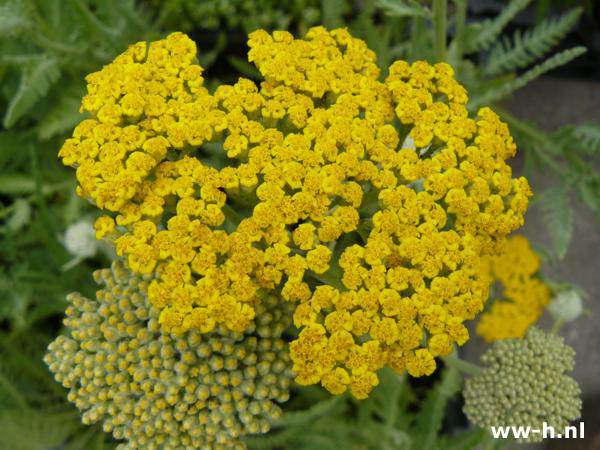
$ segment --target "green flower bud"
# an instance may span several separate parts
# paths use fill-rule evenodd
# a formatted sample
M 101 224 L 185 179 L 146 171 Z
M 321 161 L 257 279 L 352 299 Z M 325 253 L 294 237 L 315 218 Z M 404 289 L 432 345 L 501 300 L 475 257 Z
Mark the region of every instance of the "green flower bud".
M 253 331 L 243 334 L 220 330 L 207 334 L 190 331 L 180 335 L 161 333 L 157 323 L 158 314 L 147 300 L 148 281 L 132 273 L 119 260 L 111 268 L 95 272 L 94 278 L 105 287 L 97 292 L 97 300 L 90 300 L 77 293 L 68 296 L 69 305 L 65 322 L 70 336 L 60 336 L 50 344 L 44 359 L 57 380 L 69 390 L 68 399 L 81 410 L 83 423 L 102 422 L 104 430 L 125 441 L 118 449 L 157 448 L 165 449 L 186 448 L 243 448 L 242 435 L 268 431 L 270 421 L 279 417 L 282 410 L 273 402 L 283 402 L 289 397 L 288 388 L 292 378 L 291 363 L 285 344 L 281 339 L 281 330 L 289 326 L 290 304 L 268 296 L 258 308 L 264 315 Z
M 576 381 L 565 373 L 573 371 L 575 350 L 563 343 L 562 337 L 546 333 L 536 328 L 531 328 L 525 338 L 495 341 L 493 347 L 482 356 L 481 360 L 486 366 L 482 373 L 467 379 L 463 393 L 465 400 L 464 411 L 470 421 L 484 428 L 504 426 L 528 427 L 541 430 L 544 422 L 558 430 L 563 429 L 569 422 L 580 417 L 581 409 L 580 390 Z M 541 433 L 530 433 L 527 439 L 519 438 L 520 441 L 538 442 L 542 440 Z

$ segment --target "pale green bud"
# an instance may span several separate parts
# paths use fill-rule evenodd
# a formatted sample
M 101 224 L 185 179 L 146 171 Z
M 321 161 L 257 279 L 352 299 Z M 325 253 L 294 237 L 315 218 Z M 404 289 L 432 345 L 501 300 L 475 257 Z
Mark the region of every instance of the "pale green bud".
M 467 379 L 463 393 L 465 400 L 464 411 L 470 421 L 485 429 L 502 426 L 523 426 L 541 430 L 544 422 L 556 429 L 563 429 L 569 422 L 578 418 L 581 412 L 580 389 L 575 380 L 565 373 L 573 371 L 574 361 L 574 349 L 564 344 L 562 337 L 546 333 L 536 328 L 531 328 L 524 339 L 513 339 L 496 341 L 490 349 L 480 359 L 486 366 L 481 374 Z M 526 440 L 532 442 L 541 441 L 542 437 L 541 433 L 530 433 Z

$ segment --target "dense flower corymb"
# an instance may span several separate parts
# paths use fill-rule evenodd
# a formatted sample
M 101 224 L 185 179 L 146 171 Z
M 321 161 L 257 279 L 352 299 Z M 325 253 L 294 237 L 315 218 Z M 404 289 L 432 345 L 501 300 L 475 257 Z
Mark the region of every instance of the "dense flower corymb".
M 112 268 L 96 272 L 95 278 L 105 286 L 97 292 L 96 300 L 87 299 L 79 294 L 70 294 L 65 324 L 70 335 L 58 337 L 49 347 L 45 360 L 58 381 L 70 390 L 68 397 L 83 413 L 83 423 L 101 422 L 104 430 L 125 441 L 119 449 L 245 448 L 240 438 L 247 434 L 268 431 L 270 422 L 282 413 L 276 402 L 283 402 L 289 397 L 288 388 L 292 379 L 290 358 L 286 343 L 279 338 L 289 323 L 289 306 L 269 297 L 256 309 L 260 316 L 244 334 L 218 330 L 204 335 L 194 329 L 179 336 L 161 333 L 157 318 L 158 313 L 147 301 L 149 278 L 136 276 L 119 261 L 114 261 Z
M 258 85 L 245 78 L 210 93 L 202 86 L 201 68 L 194 63 L 195 47 L 188 38 L 178 32 L 159 42 L 136 44 L 111 64 L 88 78 L 88 93 L 82 105 L 95 116 L 79 125 L 60 153 L 65 163 L 77 165 L 78 192 L 111 213 L 96 223 L 97 236 L 111 238 L 134 272 L 157 274 L 147 291 L 151 302 L 159 311 L 162 330 L 180 333 L 192 329 L 208 334 L 218 325 L 239 332 L 249 327 L 266 292 L 295 305 L 294 322 L 301 332 L 290 348 L 298 383 L 320 383 L 336 394 L 349 388 L 356 397 L 365 397 L 377 382 L 376 370 L 386 365 L 419 377 L 435 370 L 434 356 L 447 354 L 455 342 L 462 344 L 469 338 L 463 323 L 481 311 L 488 287 L 480 272 L 481 255 L 494 253 L 508 234 L 522 224 L 530 192 L 526 179 L 512 179 L 507 160 L 516 150 L 508 129 L 489 108 L 482 108 L 475 118 L 468 118 L 466 90 L 454 80 L 451 66 L 444 64 L 394 62 L 384 83 L 380 81 L 374 53 L 343 29 L 329 32 L 317 26 L 300 41 L 287 32 L 256 31 L 249 36 L 249 61 L 254 62 L 266 80 Z
M 504 252 L 499 255 L 486 257 L 484 266 L 491 283 L 499 282 L 502 287 L 502 300 L 495 299 L 490 309 L 482 314 L 476 328 L 477 334 L 481 335 L 486 341 L 492 341 L 500 339 L 523 337 L 527 331 L 539 318 L 543 314 L 544 306 L 548 304 L 551 293 L 549 287 L 541 281 L 538 275 L 540 264 L 539 257 L 531 247 L 528 240 L 523 236 L 516 235 L 509 238 Z

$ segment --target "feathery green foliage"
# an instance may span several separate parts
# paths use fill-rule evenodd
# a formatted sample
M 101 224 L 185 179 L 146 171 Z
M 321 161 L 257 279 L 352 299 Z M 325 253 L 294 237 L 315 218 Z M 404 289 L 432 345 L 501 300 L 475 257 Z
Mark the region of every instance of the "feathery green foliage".
M 25 114 L 30 111 L 39 99 L 45 96 L 52 85 L 57 82 L 60 76 L 59 63 L 57 58 L 44 55 L 37 55 L 24 58 L 21 62 L 22 66 L 20 82 L 15 94 L 10 100 L 3 119 L 3 125 L 7 128 L 11 127 Z
M 97 69 L 133 42 L 144 36 L 149 27 L 143 15 L 136 9 L 134 1 L 128 0 L 109 4 L 98 0 L 48 0 L 43 2 L 33 0 L 5 1 L 0 6 L 0 49 L 3 53 L 0 62 L 7 68 L 2 75 L 9 85 L 0 92 L 0 102 L 5 104 L 3 122 L 5 128 L 13 127 L 21 120 L 25 126 L 35 126 L 41 112 L 61 101 L 64 92 L 75 89 L 81 93 L 85 75 Z M 63 125 L 54 128 L 45 126 L 40 134 L 46 138 L 72 127 L 80 118 L 71 113 L 71 122 L 65 122 L 65 105 L 63 101 L 61 108 Z M 72 103 L 67 103 L 73 113 L 79 109 Z M 16 72 L 20 75 L 15 86 Z
M 57 384 L 41 360 L 47 338 L 41 333 L 31 330 L 26 333 L 19 333 L 0 337 L 0 404 L 0 428 L 2 432 L 2 448 L 24 450 L 45 450 L 49 448 L 82 449 L 102 449 L 108 441 L 105 435 L 99 427 L 85 427 L 81 425 L 79 414 L 75 407 L 69 404 L 66 399 L 66 391 Z
M 556 254 L 561 259 L 565 257 L 573 231 L 573 211 L 568 198 L 567 191 L 561 187 L 547 189 L 542 195 L 542 205 L 544 216 Z
M 460 391 L 462 383 L 462 378 L 457 369 L 451 368 L 446 368 L 442 373 L 442 379 L 428 392 L 417 420 L 417 432 L 415 438 L 415 448 L 436 448 L 438 435 L 445 415 L 447 402 Z
M 76 288 L 91 295 L 94 291 L 91 273 L 98 264 L 106 264 L 100 256 L 73 266 L 68 270 L 60 269 L 74 257 L 64 247 L 62 237 L 67 226 L 89 213 L 85 202 L 74 195 L 72 174 L 63 168 L 55 155 L 66 133 L 82 118 L 79 108 L 87 74 L 96 71 L 131 44 L 147 36 L 153 29 L 133 0 L 110 2 L 95 0 L 0 0 L 0 361 L 0 428 L 3 434 L 0 447 L 14 449 L 88 449 L 104 448 L 105 435 L 100 429 L 83 427 L 75 408 L 67 403 L 65 390 L 56 388 L 56 383 L 40 359 L 56 332 L 65 308 L 65 295 Z
M 391 17 L 419 17 L 432 18 L 432 11 L 424 5 L 414 0 L 377 0 L 376 5 L 383 10 Z
M 43 304 L 47 314 L 59 312 L 63 296 L 73 288 L 72 281 L 86 279 L 93 266 L 87 265 L 81 272 L 76 269 L 62 275 L 59 268 L 71 258 L 64 248 L 60 240 L 66 226 L 86 213 L 85 203 L 71 195 L 73 183 L 70 173 L 61 166 L 55 155 L 65 132 L 69 130 L 80 120 L 79 105 L 86 75 L 98 69 L 130 44 L 144 37 L 151 28 L 132 0 L 110 4 L 96 0 L 0 0 L 0 82 L 0 104 L 3 111 L 2 124 L 5 129 L 0 130 L 0 197 L 0 241 L 0 272 L 4 278 L 0 291 L 0 296 L 10 299 L 11 313 L 0 318 L 17 317 L 14 312 L 22 310 L 24 316 L 33 315 L 31 309 Z M 9 329 L 23 322 L 22 318 L 7 325 Z M 46 302 L 55 304 L 56 308 L 48 310 Z
M 531 0 L 511 0 L 497 17 L 490 19 L 484 21 L 470 26 L 468 46 L 468 51 L 488 50 L 494 43 L 508 23 L 521 11 L 531 3 Z
M 566 64 L 586 52 L 586 48 L 580 46 L 565 50 L 554 55 L 543 62 L 533 67 L 522 75 L 498 85 L 497 87 L 486 90 L 483 94 L 471 100 L 469 104 L 469 108 L 475 111 L 481 107 L 498 101 L 508 96 L 517 90 L 523 87 L 543 74 Z
M 581 123 L 583 124 L 576 125 L 570 129 L 570 135 L 573 140 L 583 148 L 583 150 L 591 154 L 600 152 L 600 123 Z
M 491 50 L 486 64 L 483 69 L 486 75 L 496 75 L 528 66 L 547 53 L 563 39 L 579 20 L 583 10 L 579 8 L 574 8 L 557 19 L 549 18 L 534 27 L 523 32 L 517 30 L 514 34 L 512 42 L 508 39 L 500 40 Z

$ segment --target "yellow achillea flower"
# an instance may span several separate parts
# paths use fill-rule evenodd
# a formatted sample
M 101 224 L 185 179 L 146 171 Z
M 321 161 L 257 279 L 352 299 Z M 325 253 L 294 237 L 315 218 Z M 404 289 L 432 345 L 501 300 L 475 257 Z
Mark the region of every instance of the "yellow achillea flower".
M 501 282 L 503 300 L 494 300 L 490 310 L 483 313 L 475 331 L 488 342 L 502 339 L 521 338 L 543 313 L 544 307 L 550 300 L 551 292 L 548 286 L 541 281 L 538 276 L 540 265 L 539 257 L 532 249 L 526 237 L 517 235 L 508 239 L 505 252 L 499 255 L 487 257 L 484 271 L 489 279 L 490 283 Z
M 495 253 L 507 235 L 521 225 L 531 191 L 525 178 L 513 179 L 505 160 L 516 152 L 507 127 L 490 108 L 482 108 L 474 119 L 468 117 L 466 90 L 456 82 L 449 64 L 394 62 L 385 81 L 381 83 L 373 52 L 343 29 L 328 31 L 320 27 L 309 29 L 305 40 L 294 39 L 290 33 L 257 31 L 249 35 L 249 61 L 254 62 L 266 80 L 258 85 L 247 79 L 219 87 L 212 95 L 202 86 L 201 68 L 194 62 L 196 48 L 188 38 L 177 32 L 159 42 L 136 44 L 100 72 L 90 75 L 83 107 L 96 117 L 80 124 L 60 152 L 65 164 L 77 165 L 78 192 L 116 216 L 116 224 L 104 217 L 96 226 L 98 237 L 111 238 L 134 272 L 157 274 L 147 292 L 154 307 L 162 311 L 159 321 L 164 331 L 180 333 L 190 329 L 209 332 L 219 325 L 240 333 L 253 322 L 255 307 L 266 293 L 274 293 L 296 305 L 294 321 L 301 334 L 289 345 L 297 381 L 302 384 L 322 383 L 331 393 L 349 390 L 358 398 L 366 397 L 377 382 L 376 370 L 386 365 L 414 376 L 430 374 L 435 368 L 434 356 L 448 354 L 453 343 L 463 344 L 469 337 L 463 321 L 474 318 L 487 296 L 487 285 L 479 267 L 482 255 Z M 224 166 L 204 159 L 208 150 L 225 162 Z

